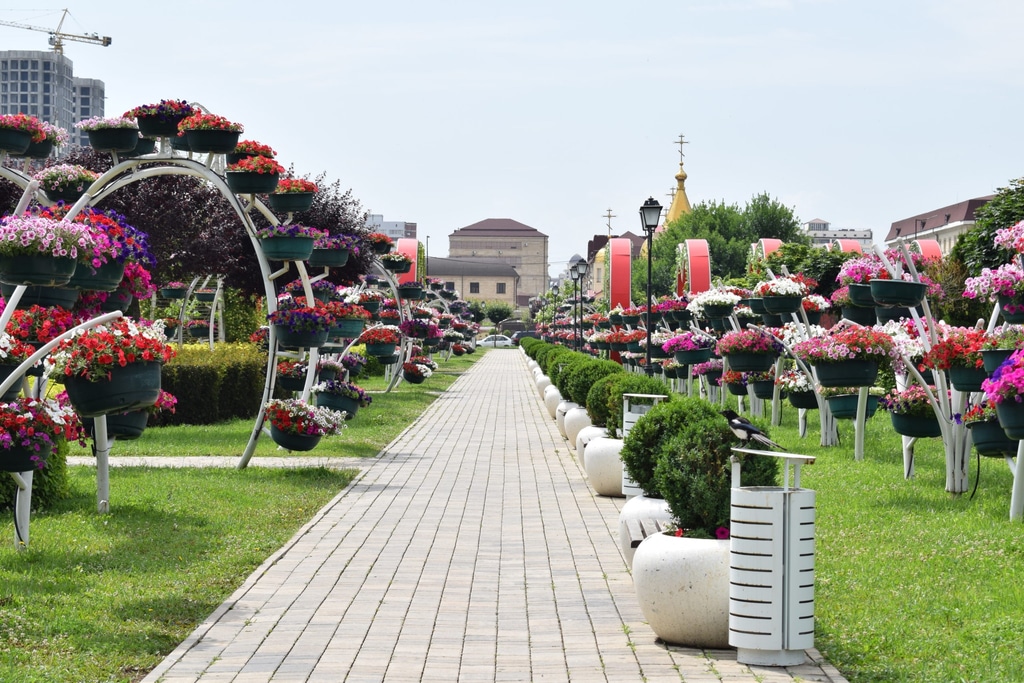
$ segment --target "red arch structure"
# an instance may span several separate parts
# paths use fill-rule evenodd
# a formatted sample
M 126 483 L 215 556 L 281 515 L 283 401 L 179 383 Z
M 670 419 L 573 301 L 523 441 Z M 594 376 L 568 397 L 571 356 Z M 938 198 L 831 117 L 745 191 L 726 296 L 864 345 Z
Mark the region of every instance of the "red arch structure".
M 703 239 L 688 239 L 677 247 L 682 253 L 683 268 L 679 272 L 677 279 L 677 295 L 682 295 L 688 293 L 698 293 L 709 290 L 711 286 L 710 252 L 707 241 Z
M 927 260 L 938 259 L 942 259 L 942 254 L 941 249 L 937 240 L 915 240 L 913 244 L 918 252 Z
M 835 247 L 844 253 L 855 253 L 862 254 L 863 252 L 862 246 L 858 240 L 850 239 L 835 239 L 829 248 Z
M 772 253 L 778 250 L 785 243 L 781 240 L 772 238 L 761 238 L 754 246 L 755 255 L 765 258 Z
M 409 272 L 397 275 L 397 280 L 398 284 L 402 284 L 418 280 L 418 260 L 419 244 L 417 240 L 412 238 L 401 238 L 397 240 L 395 251 L 404 255 L 412 261 L 412 266 Z
M 614 308 L 618 306 L 627 307 L 631 306 L 631 283 L 632 243 L 628 238 L 612 238 L 609 242 L 609 258 L 608 262 L 609 272 L 609 307 Z

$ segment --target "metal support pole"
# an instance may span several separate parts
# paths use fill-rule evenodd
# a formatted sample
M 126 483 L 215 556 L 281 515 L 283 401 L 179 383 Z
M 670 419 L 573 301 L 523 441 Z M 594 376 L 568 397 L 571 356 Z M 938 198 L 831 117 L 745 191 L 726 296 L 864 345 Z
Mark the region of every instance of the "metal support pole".
M 646 295 L 646 318 L 645 322 L 646 334 L 646 348 L 645 371 L 648 376 L 653 376 L 653 371 L 651 353 L 651 315 L 652 293 L 651 281 L 652 271 L 652 245 L 653 229 L 647 232 L 647 272 Z

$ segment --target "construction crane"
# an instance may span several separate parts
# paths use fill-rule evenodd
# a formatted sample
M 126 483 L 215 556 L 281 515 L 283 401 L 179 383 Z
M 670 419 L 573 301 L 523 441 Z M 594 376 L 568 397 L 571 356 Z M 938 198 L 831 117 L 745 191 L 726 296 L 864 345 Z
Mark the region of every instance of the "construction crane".
M 2 25 L 29 30 L 45 32 L 49 34 L 49 42 L 55 54 L 63 54 L 63 42 L 66 40 L 89 43 L 104 46 L 109 46 L 113 40 L 108 36 L 100 36 L 94 33 L 83 35 L 66 33 L 61 30 L 69 11 L 65 8 L 56 30 L 25 24 L 0 20 L 0 25 Z

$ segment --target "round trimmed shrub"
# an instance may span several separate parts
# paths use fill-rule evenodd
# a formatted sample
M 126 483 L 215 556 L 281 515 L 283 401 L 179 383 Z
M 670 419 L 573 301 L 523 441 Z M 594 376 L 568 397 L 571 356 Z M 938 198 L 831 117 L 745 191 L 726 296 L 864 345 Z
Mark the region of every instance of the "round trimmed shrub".
M 560 363 L 561 367 L 555 369 L 555 375 L 551 379 L 564 398 L 568 400 L 573 400 L 569 395 L 568 382 L 569 378 L 579 369 L 593 362 L 593 359 L 583 354 L 575 353 L 566 357 L 568 359 Z
M 626 470 L 631 478 L 644 492 L 646 496 L 660 497 L 655 479 L 655 471 L 658 458 L 665 445 L 681 430 L 694 414 L 698 414 L 707 402 L 695 397 L 682 396 L 671 401 L 659 403 L 637 421 L 626 438 L 620 454 Z
M 585 358 L 584 355 L 564 347 L 558 347 L 547 355 L 547 364 L 545 367 L 545 373 L 550 379 L 553 384 L 557 387 L 560 374 L 570 363 L 579 358 Z
M 616 438 L 622 427 L 623 400 L 622 395 L 628 393 L 662 395 L 667 397 L 666 401 L 670 401 L 674 398 L 670 388 L 663 380 L 638 374 L 624 373 L 620 377 L 616 375 L 616 380 L 608 392 L 607 401 L 608 419 L 605 426 L 608 430 L 610 437 Z
M 655 485 L 661 496 L 665 499 L 676 522 L 687 536 L 715 538 L 719 528 L 728 528 L 730 520 L 731 473 L 731 449 L 738 441 L 717 407 L 701 399 L 695 399 L 700 405 L 693 404 L 685 422 L 672 438 L 665 442 L 658 454 L 654 473 Z M 777 458 L 738 454 L 742 463 L 742 486 L 775 486 L 777 481 L 779 465 Z
M 586 363 L 573 364 L 564 372 L 562 379 L 566 389 L 563 393 L 569 400 L 586 407 L 590 391 L 595 382 L 604 377 L 611 375 L 624 373 L 622 367 L 614 361 L 589 359 Z
M 601 378 L 594 382 L 587 394 L 586 401 L 586 409 L 591 421 L 592 425 L 600 427 L 607 427 L 609 416 L 608 408 L 610 401 L 609 396 L 621 373 L 614 373 Z

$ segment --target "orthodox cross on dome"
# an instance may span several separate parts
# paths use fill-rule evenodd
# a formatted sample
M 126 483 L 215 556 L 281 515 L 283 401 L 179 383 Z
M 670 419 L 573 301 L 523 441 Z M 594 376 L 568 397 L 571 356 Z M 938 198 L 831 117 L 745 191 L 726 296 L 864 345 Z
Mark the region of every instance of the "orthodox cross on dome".
M 680 161 L 680 165 L 682 165 L 685 156 L 683 146 L 690 143 L 684 139 L 684 135 L 680 134 L 677 141 L 675 142 L 679 147 Z
M 608 208 L 606 214 L 602 216 L 607 219 L 607 223 L 606 223 L 608 231 L 608 236 L 610 240 L 612 234 L 611 219 L 618 216 L 612 214 L 612 209 Z
M 677 192 L 678 188 L 676 187 L 672 187 L 671 189 L 670 187 L 670 192 L 666 193 L 666 196 L 670 198 L 670 204 L 671 206 L 671 201 L 673 201 Z

